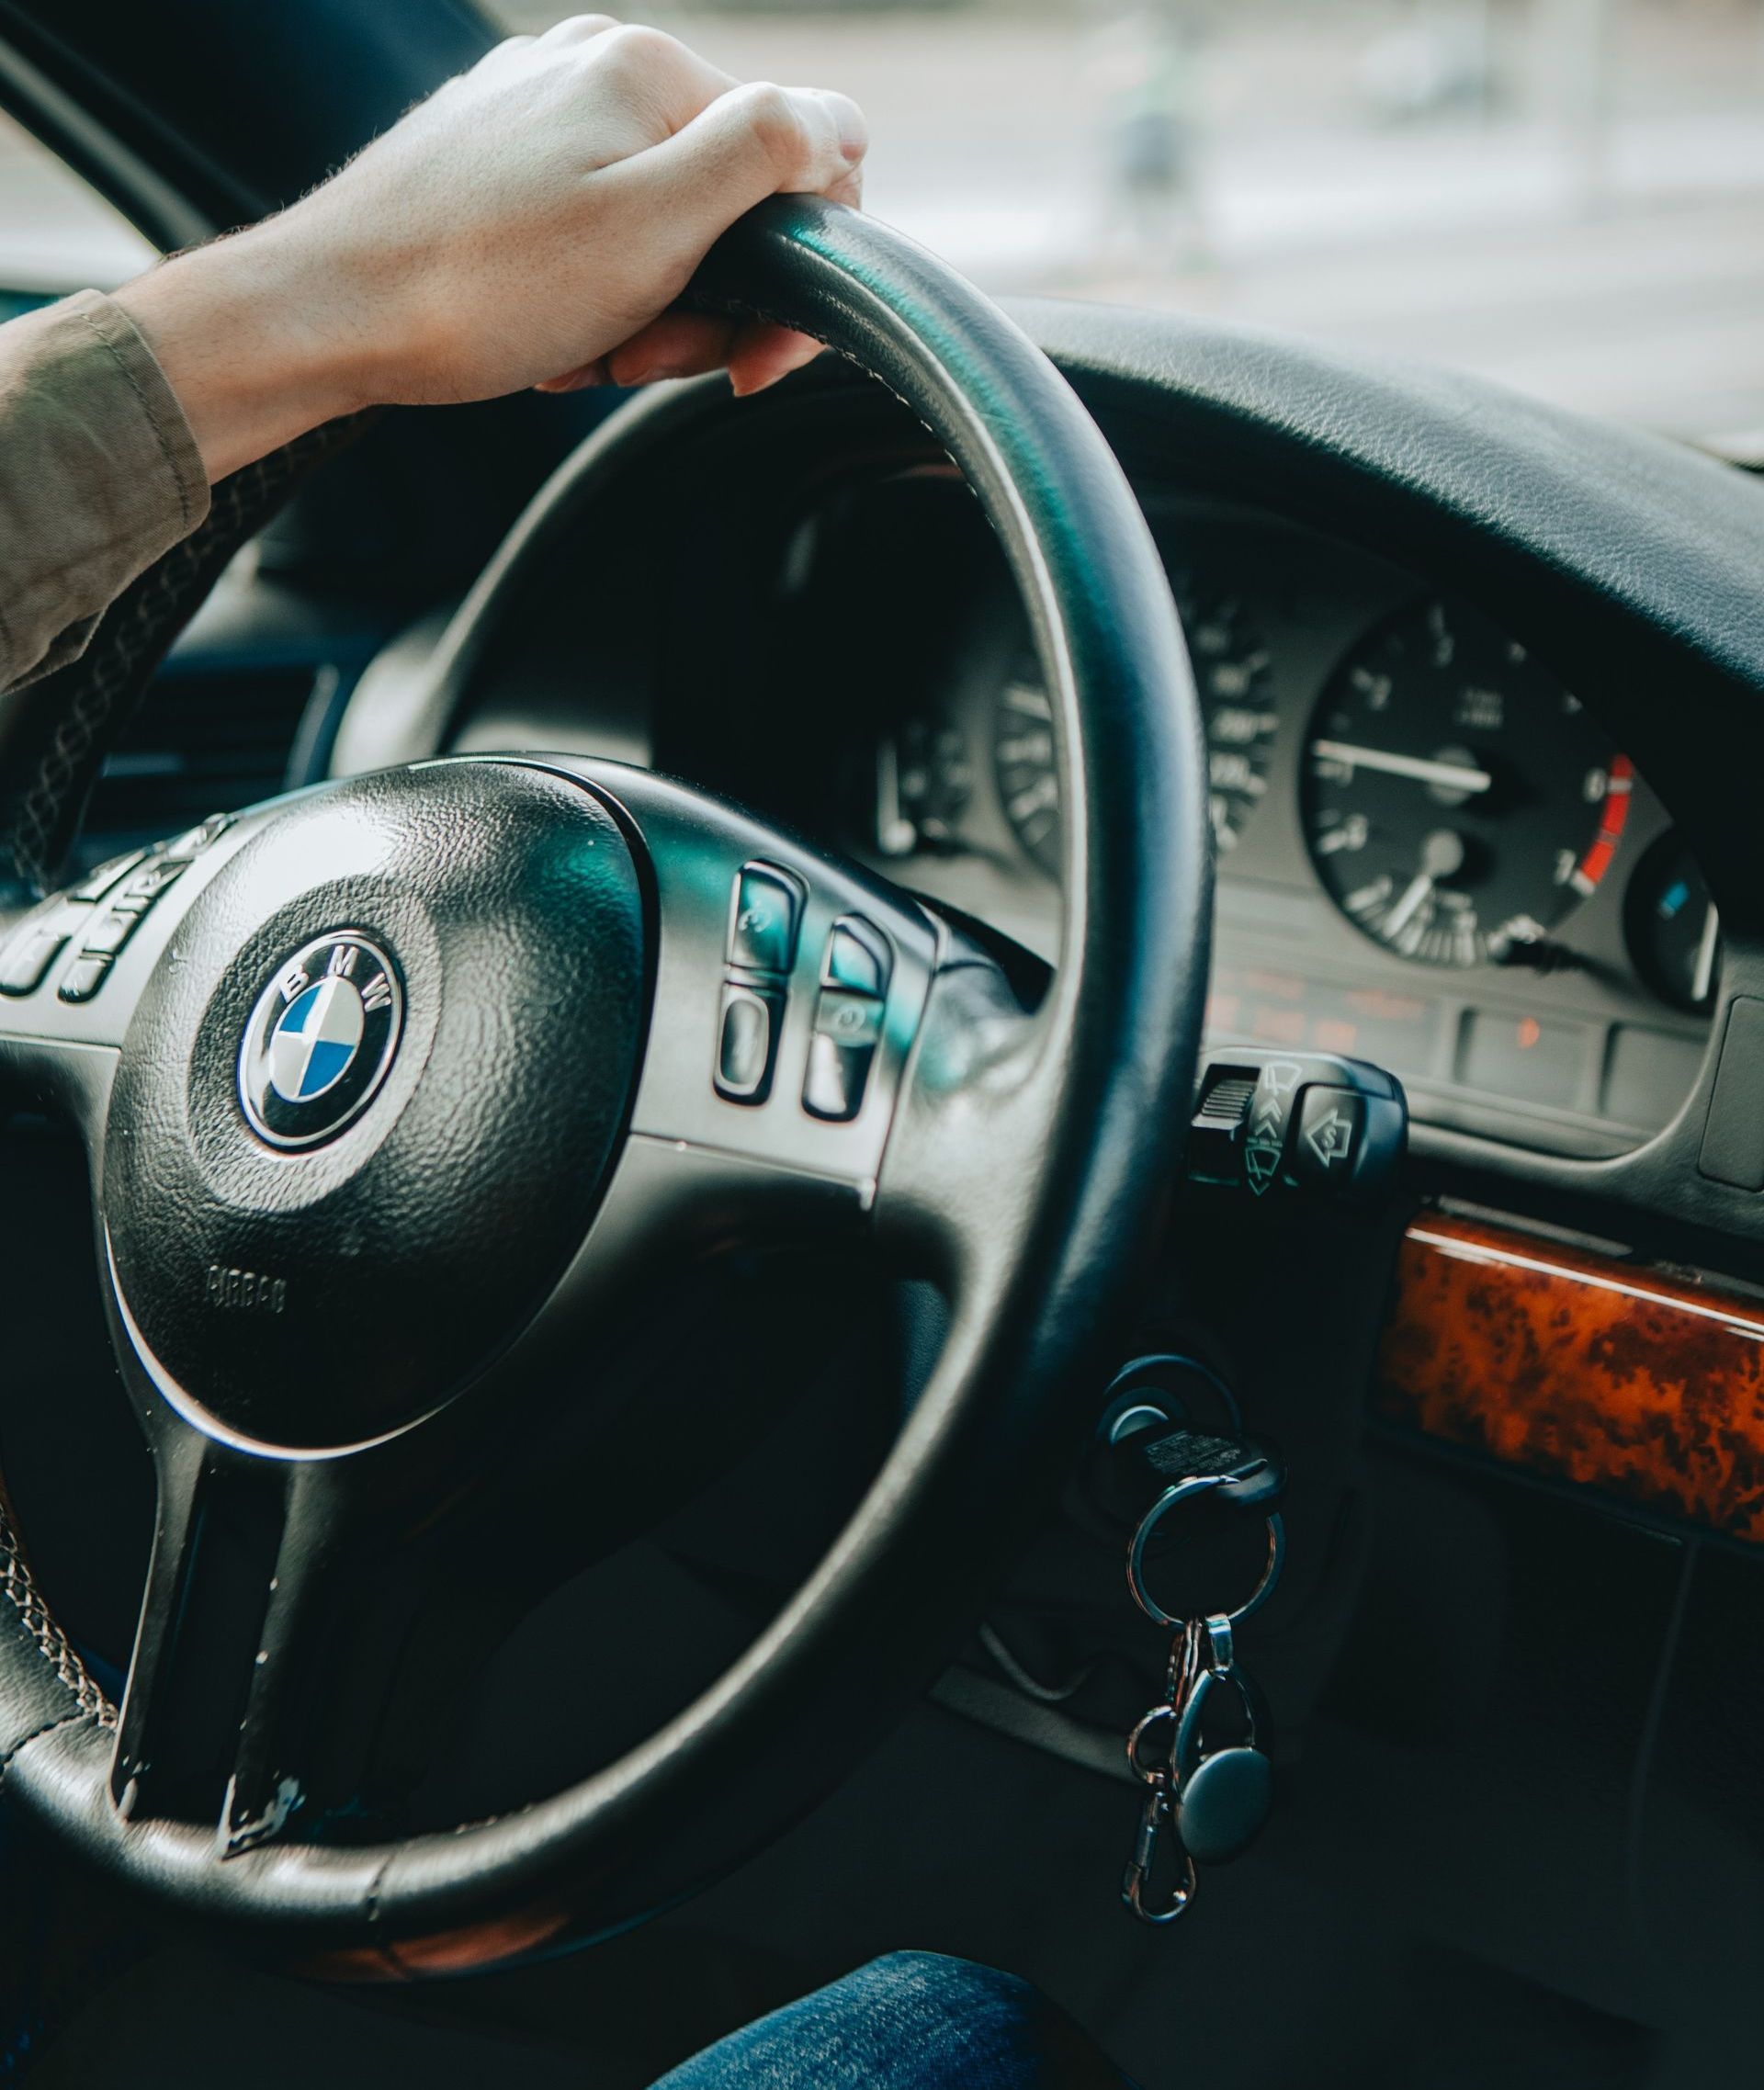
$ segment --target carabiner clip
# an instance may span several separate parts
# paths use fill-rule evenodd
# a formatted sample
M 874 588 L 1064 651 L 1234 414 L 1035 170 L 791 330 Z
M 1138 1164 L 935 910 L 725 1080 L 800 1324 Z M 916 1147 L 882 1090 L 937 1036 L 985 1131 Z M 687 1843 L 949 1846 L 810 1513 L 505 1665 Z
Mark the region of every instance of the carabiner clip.
M 1160 1778 L 1147 1799 L 1132 1854 L 1123 1878 L 1122 1895 L 1125 1904 L 1137 1919 L 1154 1927 L 1170 1924 L 1185 1914 L 1196 1892 L 1197 1876 L 1193 1860 L 1178 1842 L 1175 1847 L 1181 1856 L 1180 1871 L 1168 1903 L 1157 1906 L 1150 1898 L 1160 1836 L 1170 1826 L 1170 1804 L 1168 1786 Z

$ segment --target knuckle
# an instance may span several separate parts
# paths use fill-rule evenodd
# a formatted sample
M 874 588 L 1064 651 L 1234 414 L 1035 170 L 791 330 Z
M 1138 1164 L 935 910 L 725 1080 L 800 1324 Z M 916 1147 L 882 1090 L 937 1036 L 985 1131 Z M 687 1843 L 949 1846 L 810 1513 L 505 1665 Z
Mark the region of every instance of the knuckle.
M 788 92 L 772 82 L 754 82 L 741 91 L 744 102 L 742 113 L 746 129 L 770 162 L 775 164 L 793 164 L 802 156 L 807 141 L 801 112 Z
M 624 81 L 644 80 L 673 73 L 683 55 L 683 47 L 671 35 L 644 24 L 618 23 L 597 38 L 594 56 Z

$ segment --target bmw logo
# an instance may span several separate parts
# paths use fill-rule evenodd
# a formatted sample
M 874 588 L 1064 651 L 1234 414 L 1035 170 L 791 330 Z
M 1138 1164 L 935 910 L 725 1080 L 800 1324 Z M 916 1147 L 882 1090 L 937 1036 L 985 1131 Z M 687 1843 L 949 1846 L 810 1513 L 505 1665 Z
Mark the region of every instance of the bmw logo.
M 386 1076 L 397 1049 L 404 1004 L 399 975 L 390 958 L 367 936 L 341 930 L 309 943 L 281 965 L 260 996 L 244 1034 L 239 1063 L 239 1094 L 245 1117 L 261 1138 L 280 1148 L 315 1146 L 339 1132 L 368 1103 Z

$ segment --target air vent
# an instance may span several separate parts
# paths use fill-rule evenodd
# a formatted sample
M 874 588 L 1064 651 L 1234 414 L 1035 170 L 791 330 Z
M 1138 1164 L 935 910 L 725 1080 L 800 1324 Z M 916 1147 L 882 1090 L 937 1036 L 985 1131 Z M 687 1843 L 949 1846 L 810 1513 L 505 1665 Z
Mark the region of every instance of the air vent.
M 91 861 L 184 829 L 213 811 L 234 810 L 310 778 L 314 747 L 313 723 L 328 717 L 341 680 L 335 667 L 304 662 L 229 669 L 193 661 L 175 664 L 155 680 L 130 725 L 107 760 L 88 811 L 79 855 Z

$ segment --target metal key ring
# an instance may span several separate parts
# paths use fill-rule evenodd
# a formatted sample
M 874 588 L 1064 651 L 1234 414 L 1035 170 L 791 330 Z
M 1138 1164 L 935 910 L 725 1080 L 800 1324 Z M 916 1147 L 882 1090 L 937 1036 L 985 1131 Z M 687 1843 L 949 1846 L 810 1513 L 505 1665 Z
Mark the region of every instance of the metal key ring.
M 1163 1519 L 1180 1505 L 1229 1484 L 1229 1474 L 1204 1474 L 1188 1477 L 1165 1490 L 1143 1518 L 1135 1533 L 1128 1553 L 1127 1575 L 1130 1591 L 1136 1604 L 1155 1625 L 1174 1630 L 1187 1621 L 1165 1611 L 1151 1597 L 1143 1577 L 1146 1548 Z M 1267 1600 L 1278 1580 L 1283 1565 L 1285 1544 L 1283 1519 L 1277 1511 L 1266 1519 L 1269 1544 L 1266 1563 L 1260 1581 L 1242 1605 L 1223 1614 L 1234 1627 L 1254 1613 Z

